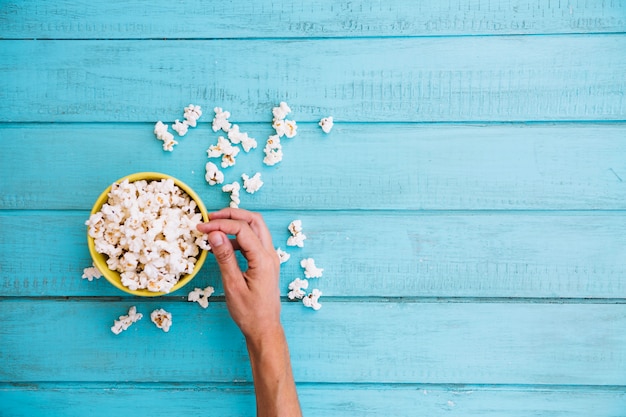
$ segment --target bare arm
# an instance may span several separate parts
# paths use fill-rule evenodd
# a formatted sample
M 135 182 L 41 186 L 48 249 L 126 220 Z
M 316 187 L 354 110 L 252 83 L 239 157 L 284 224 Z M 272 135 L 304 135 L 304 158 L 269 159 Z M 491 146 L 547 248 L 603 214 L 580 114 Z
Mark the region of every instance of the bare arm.
M 258 416 L 302 416 L 292 371 L 288 346 L 280 319 L 280 292 L 278 287 L 280 263 L 272 242 L 270 233 L 263 219 L 259 214 L 237 209 L 225 209 L 212 214 L 208 223 L 198 225 L 199 230 L 208 234 L 210 243 L 221 272 L 228 309 L 233 319 L 244 335 L 249 353 L 256 395 Z M 248 262 L 248 269 L 242 272 L 235 257 L 234 247 L 227 235 L 234 236 L 235 244 Z

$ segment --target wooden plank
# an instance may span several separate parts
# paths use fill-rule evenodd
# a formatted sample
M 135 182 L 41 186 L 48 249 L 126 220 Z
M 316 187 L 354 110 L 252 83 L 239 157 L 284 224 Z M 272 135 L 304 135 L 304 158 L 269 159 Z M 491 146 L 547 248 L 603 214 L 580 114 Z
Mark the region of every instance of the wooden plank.
M 310 210 L 469 210 L 536 209 L 545 210 L 626 209 L 626 171 L 622 160 L 626 150 L 626 124 L 497 124 L 475 125 L 403 124 L 337 124 L 327 137 L 316 124 L 301 124 L 297 138 L 283 140 L 285 158 L 279 165 L 268 167 L 262 164 L 264 142 L 271 131 L 270 122 L 259 124 L 242 124 L 242 130 L 257 138 L 260 146 L 248 154 L 241 152 L 236 166 L 224 170 L 227 182 L 237 180 L 242 173 L 261 172 L 266 185 L 255 195 L 243 193 L 241 206 L 253 210 L 299 210 L 305 207 Z M 154 138 L 152 124 L 111 125 L 107 124 L 0 125 L 0 141 L 4 147 L 0 157 L 0 177 L 12 180 L 0 182 L 0 209 L 89 209 L 101 191 L 112 182 L 133 172 L 144 171 L 166 172 L 186 182 L 200 194 L 207 206 L 219 209 L 230 202 L 220 187 L 209 187 L 204 178 L 204 167 L 207 161 L 206 149 L 217 141 L 218 135 L 211 130 L 212 110 L 208 110 L 203 123 L 180 140 L 172 153 L 162 151 L 160 142 Z
M 626 231 L 622 212 L 553 214 L 545 213 L 448 213 L 435 215 L 419 213 L 384 213 L 264 212 L 276 244 L 293 255 L 282 267 L 281 285 L 286 296 L 288 283 L 304 274 L 298 263 L 305 257 L 313 257 L 325 271 L 321 279 L 311 281 L 328 296 L 351 297 L 433 297 L 626 298 L 626 281 L 622 278 L 626 272 Z M 103 279 L 92 283 L 81 279 L 82 270 L 91 264 L 86 242 L 85 212 L 19 212 L 0 214 L 0 268 L 2 280 L 0 296 L 125 296 Z M 200 273 L 189 286 L 173 295 L 182 298 L 192 287 L 212 285 L 222 294 L 218 270 L 211 255 Z M 288 235 L 287 224 L 299 217 L 308 237 L 304 248 L 289 248 L 285 245 Z
M 546 417 L 561 413 L 570 417 L 620 417 L 626 407 L 626 395 L 623 387 L 610 388 L 588 387 L 581 389 L 569 387 L 471 387 L 415 385 L 321 385 L 301 384 L 298 388 L 300 400 L 306 416 L 379 416 L 384 415 L 407 416 L 446 416 L 454 413 L 465 416 L 524 417 L 529 415 Z M 21 384 L 16 386 L 0 386 L 0 411 L 15 417 L 48 414 L 82 417 L 86 415 L 107 417 L 117 414 L 124 415 L 130 408 L 136 416 L 196 415 L 200 410 L 210 410 L 212 415 L 229 416 L 248 416 L 256 413 L 252 385 L 162 384 L 136 385 L 112 384 Z
M 334 302 L 328 299 L 318 313 L 292 302 L 284 305 L 282 318 L 290 345 L 295 377 L 298 382 L 357 383 L 402 383 L 626 385 L 626 334 L 622 331 L 626 323 L 626 304 L 408 303 L 364 302 Z M 0 356 L 4 365 L 0 371 L 0 382 L 52 381 L 213 382 L 251 382 L 251 377 L 243 339 L 229 317 L 225 305 L 214 301 L 206 311 L 194 303 L 169 300 L 83 300 L 79 301 L 5 300 L 0 303 L 2 318 Z M 148 315 L 153 309 L 164 308 L 173 314 L 173 326 L 167 334 L 154 326 L 146 317 L 118 337 L 109 330 L 114 320 L 132 305 L 137 305 L 138 312 Z
M 601 2 L 534 2 L 530 0 L 451 1 L 441 2 L 437 0 L 414 2 L 395 0 L 379 2 L 320 0 L 313 3 L 302 1 L 263 1 L 197 2 L 185 5 L 165 0 L 152 1 L 150 6 L 124 1 L 90 2 L 83 0 L 68 0 L 42 4 L 34 0 L 21 1 L 4 1 L 0 7 L 0 38 L 102 39 L 159 38 L 247 38 L 292 37 L 478 35 L 622 32 L 626 30 L 626 7 L 621 1 Z
M 424 121 L 477 121 L 624 120 L 626 113 L 626 52 L 626 35 L 599 35 L 595 36 L 503 37 L 415 38 L 282 40 L 132 41 L 3 41 L 0 50 L 0 113 L 4 122 L 152 122 L 164 117 L 179 117 L 184 105 L 211 103 L 227 107 L 241 121 L 269 121 L 271 107 L 283 100 L 291 103 L 295 120 L 313 122 L 330 113 L 339 121 L 365 122 Z M 24 101 L 30 104 L 25 112 Z

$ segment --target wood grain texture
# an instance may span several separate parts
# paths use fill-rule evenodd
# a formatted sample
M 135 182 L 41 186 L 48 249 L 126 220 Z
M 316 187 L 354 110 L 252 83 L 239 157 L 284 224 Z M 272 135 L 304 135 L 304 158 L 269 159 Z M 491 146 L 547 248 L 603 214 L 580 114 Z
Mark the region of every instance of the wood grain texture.
M 273 1 L 269 2 L 240 0 L 225 2 L 195 1 L 191 4 L 161 0 L 151 2 L 149 8 L 143 4 L 124 1 L 90 2 L 83 0 L 68 0 L 42 3 L 34 0 L 21 1 L 3 1 L 0 6 L 0 36 L 5 39 L 18 38 L 85 39 L 174 38 L 179 39 L 212 38 L 320 37 L 411 36 L 535 34 L 622 32 L 626 29 L 626 7 L 622 1 L 599 1 L 537 2 L 529 0 L 493 0 L 489 1 L 433 0 L 414 2 L 398 0 L 376 1 L 353 1 L 321 0 L 315 2 L 297 1 Z
M 297 303 L 284 304 L 282 318 L 290 345 L 295 378 L 299 382 L 354 383 L 534 384 L 579 385 L 626 385 L 626 335 L 622 330 L 626 323 L 626 304 L 410 303 L 364 302 L 337 303 L 326 301 L 322 310 L 314 312 Z M 194 303 L 170 300 L 92 301 L 3 300 L 0 306 L 2 317 L 0 356 L 5 365 L 0 371 L 0 382 L 54 381 L 217 382 L 251 381 L 243 338 L 229 317 L 224 304 L 215 302 L 205 310 Z M 173 314 L 173 326 L 167 334 L 154 326 L 146 317 L 117 337 L 110 330 L 114 319 L 125 313 L 132 304 L 146 316 L 154 309 L 162 307 Z
M 622 417 L 626 404 L 626 394 L 620 389 L 589 387 L 579 389 L 572 387 L 497 387 L 399 384 L 395 385 L 334 384 L 324 385 L 298 384 L 300 401 L 308 416 L 353 416 L 357 417 L 389 415 L 400 416 L 439 416 L 460 415 L 474 417 L 526 416 L 549 417 L 561 414 L 570 417 Z M 15 417 L 52 413 L 61 414 L 67 417 L 77 416 L 108 417 L 112 414 L 124 414 L 132 409 L 133 415 L 151 417 L 170 416 L 172 408 L 182 415 L 196 415 L 204 412 L 221 416 L 249 416 L 254 414 L 255 407 L 252 386 L 244 384 L 235 385 L 187 384 L 37 384 L 0 386 L 0 409 Z
M 337 122 L 330 135 L 325 135 L 316 124 L 300 124 L 298 135 L 293 139 L 283 139 L 285 159 L 278 165 L 269 168 L 262 163 L 264 142 L 272 132 L 271 121 L 255 124 L 241 124 L 241 129 L 257 139 L 259 147 L 248 154 L 241 152 L 235 166 L 224 170 L 226 182 L 237 181 L 242 173 L 261 172 L 265 184 L 262 190 L 253 195 L 243 193 L 241 207 L 255 210 L 389 210 L 626 210 L 626 164 L 626 124 L 489 124 L 485 125 L 357 124 Z M 54 210 L 89 210 L 100 192 L 112 182 L 135 171 L 162 171 L 183 180 L 197 191 L 209 208 L 222 208 L 230 199 L 217 187 L 210 187 L 204 179 L 204 166 L 208 161 L 206 149 L 217 142 L 218 133 L 211 131 L 212 108 L 209 104 L 200 125 L 181 139 L 172 153 L 164 152 L 153 134 L 153 124 L 112 125 L 108 124 L 7 124 L 0 126 L 0 140 L 4 145 L 0 158 L 0 177 L 13 179 L 0 182 L 0 209 Z M 171 119 L 181 117 L 178 112 L 167 116 Z
M 284 99 L 292 105 L 292 118 L 302 122 L 315 122 L 331 113 L 339 121 L 366 122 L 481 121 L 624 120 L 626 113 L 626 82 L 623 75 L 626 70 L 626 37 L 619 35 L 592 36 L 419 38 L 383 38 L 373 42 L 367 39 L 314 40 L 112 41 L 3 41 L 0 51 L 0 114 L 4 122 L 150 122 L 180 114 L 182 107 L 190 103 L 209 103 L 228 108 L 239 121 L 257 122 L 271 119 L 271 107 Z M 29 104 L 28 111 L 21 105 L 26 97 Z
M 282 212 L 263 212 L 274 238 L 274 244 L 288 251 L 293 257 L 281 267 L 282 294 L 286 296 L 288 283 L 304 274 L 298 263 L 305 257 L 314 257 L 317 265 L 325 270 L 323 278 L 311 281 L 327 296 L 344 297 L 438 297 L 587 298 L 626 298 L 626 230 L 622 213 L 447 213 L 440 214 L 381 212 L 374 214 L 347 212 Z M 0 260 L 3 281 L 0 287 L 0 296 L 125 296 L 103 279 L 91 283 L 81 278 L 83 268 L 92 265 L 86 245 L 86 229 L 84 224 L 89 212 L 21 212 L 0 214 L 0 252 L 4 255 Z M 219 295 L 222 291 L 217 266 L 210 256 L 199 276 L 186 288 L 172 295 L 180 298 L 194 287 L 215 286 Z M 303 249 L 285 246 L 288 235 L 287 225 L 296 218 L 301 219 L 308 238 Z M 34 257 L 30 248 L 42 239 L 42 228 L 46 235 L 45 242 Z
M 190 287 L 214 285 L 218 291 L 207 311 L 185 300 L 187 289 L 159 299 L 136 299 L 111 287 L 103 278 L 91 283 L 79 277 L 90 262 L 83 223 L 95 198 L 111 181 L 137 171 L 166 171 L 193 186 L 211 210 L 228 204 L 227 195 L 203 181 L 206 150 L 219 136 L 209 129 L 214 105 L 232 112 L 231 119 L 259 140 L 260 149 L 239 157 L 237 165 L 225 171 L 228 181 L 260 170 L 266 183 L 260 193 L 242 196 L 242 207 L 263 212 L 278 246 L 285 248 L 288 222 L 302 218 L 308 240 L 281 269 L 281 293 L 292 279 L 303 275 L 298 260 L 312 256 L 325 273 L 311 284 L 323 290 L 322 310 L 314 312 L 283 298 L 283 316 L 305 416 L 525 416 L 624 417 L 626 413 L 626 186 L 626 2 L 613 0 L 514 0 L 262 1 L 196 2 L 157 0 L 152 2 L 63 0 L 53 2 L 0 0 L 0 363 L 0 416 L 89 415 L 194 415 L 247 416 L 255 413 L 252 382 L 244 340 L 228 315 L 217 269 L 212 256 Z M 300 127 L 297 138 L 284 141 L 285 160 L 274 168 L 263 167 L 261 147 L 271 131 L 271 107 L 287 100 Z M 188 103 L 201 104 L 206 114 L 171 154 L 162 151 L 151 130 L 158 119 L 171 123 Z M 108 328 L 134 304 L 145 318 L 117 337 Z M 147 316 L 158 306 L 174 312 L 174 325 L 167 335 L 154 327 Z M 332 134 L 324 136 L 316 122 L 329 115 L 337 122 Z

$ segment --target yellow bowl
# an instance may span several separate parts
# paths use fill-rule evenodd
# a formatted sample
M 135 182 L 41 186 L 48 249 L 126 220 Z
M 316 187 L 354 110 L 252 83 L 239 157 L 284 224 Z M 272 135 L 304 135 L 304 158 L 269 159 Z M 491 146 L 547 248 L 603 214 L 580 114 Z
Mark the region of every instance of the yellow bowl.
M 151 297 L 164 295 L 167 293 L 150 291 L 146 289 L 131 290 L 122 284 L 120 274 L 116 271 L 109 269 L 106 261 L 108 256 L 98 253 L 95 249 L 95 243 L 93 238 L 87 234 L 88 243 L 88 247 L 95 266 L 100 270 L 103 275 L 112 285 L 121 290 L 134 295 L 140 296 Z M 170 179 L 192 199 L 195 201 L 204 221 L 208 221 L 208 213 L 200 197 L 187 185 L 181 181 L 166 174 L 154 172 L 141 172 L 126 176 L 116 181 L 116 184 L 127 179 L 131 182 L 142 180 L 152 181 L 153 180 Z M 173 286 L 170 292 L 171 293 L 179 289 L 191 281 L 200 270 L 207 257 L 207 251 L 202 249 L 200 255 L 197 260 L 192 273 L 182 276 L 178 282 Z M 98 197 L 91 211 L 91 215 L 97 213 L 108 199 L 108 195 L 111 190 L 111 185 Z

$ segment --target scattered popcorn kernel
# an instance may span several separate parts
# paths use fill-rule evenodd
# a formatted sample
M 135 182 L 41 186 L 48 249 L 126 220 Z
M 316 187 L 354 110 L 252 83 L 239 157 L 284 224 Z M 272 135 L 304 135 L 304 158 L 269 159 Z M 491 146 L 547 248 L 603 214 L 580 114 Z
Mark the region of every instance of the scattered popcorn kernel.
M 304 279 L 297 278 L 289 284 L 288 289 L 290 290 L 287 297 L 291 300 L 296 300 L 296 299 L 300 300 L 304 298 L 306 294 L 304 290 L 308 289 L 309 282 Z
M 157 139 L 163 141 L 163 149 L 167 151 L 172 151 L 174 145 L 179 144 L 174 140 L 174 136 L 168 130 L 168 125 L 164 124 L 160 121 L 155 124 L 154 133 Z
M 277 135 L 272 135 L 267 139 L 266 145 L 264 149 L 265 157 L 263 161 L 267 166 L 272 166 L 283 160 L 282 159 L 283 155 L 282 146 L 280 142 L 280 137 Z
M 189 106 L 184 108 L 184 118 L 189 126 L 194 127 L 198 126 L 197 125 L 197 121 L 200 117 L 202 114 L 201 108 L 202 107 L 191 104 Z
M 212 128 L 214 132 L 220 131 L 220 129 L 227 133 L 231 129 L 231 124 L 228 120 L 231 114 L 227 111 L 223 111 L 223 109 L 219 107 L 214 107 L 215 116 L 212 123 Z
M 302 224 L 301 220 L 294 220 L 289 224 L 288 228 L 291 234 L 287 241 L 287 246 L 293 246 L 304 247 L 304 241 L 307 237 L 302 231 Z
M 150 317 L 152 322 L 159 328 L 163 330 L 164 332 L 168 332 L 172 324 L 172 315 L 168 312 L 163 309 L 157 309 L 152 312 Z
M 214 185 L 223 183 L 224 179 L 224 174 L 220 171 L 216 165 L 211 162 L 207 162 L 205 167 L 206 171 L 205 179 L 210 185 Z
M 249 152 L 252 148 L 253 149 L 257 147 L 257 143 L 255 139 L 248 136 L 248 133 L 240 132 L 239 125 L 233 124 L 228 132 L 228 139 L 234 144 L 240 144 L 245 152 Z
M 322 292 L 318 289 L 313 289 L 311 293 L 306 296 L 302 299 L 303 303 L 306 307 L 309 307 L 316 311 L 320 309 L 322 306 L 318 301 L 322 294 Z
M 242 174 L 242 178 L 244 182 L 243 185 L 244 189 L 249 193 L 252 194 L 259 190 L 263 184 L 261 180 L 261 173 L 257 173 L 252 177 L 250 177 L 246 174 Z
M 233 208 L 238 208 L 240 203 L 240 190 L 241 186 L 240 186 L 239 182 L 235 181 L 234 183 L 227 184 L 222 187 L 222 191 L 230 193 L 230 200 L 231 198 L 230 207 Z
M 188 131 L 189 125 L 187 121 L 181 122 L 180 122 L 177 118 L 172 126 L 172 129 L 177 132 L 178 135 L 182 137 L 182 136 L 186 135 Z
M 91 281 L 94 279 L 98 279 L 102 277 L 102 275 L 98 268 L 93 263 L 92 266 L 84 269 L 82 277 L 84 279 L 88 279 L 86 280 Z
M 287 115 L 291 112 L 291 110 L 287 104 L 286 102 L 281 102 L 278 107 L 274 107 L 272 110 L 274 120 L 280 120 L 285 119 Z
M 114 321 L 114 325 L 111 327 L 111 331 L 115 334 L 119 334 L 123 331 L 127 330 L 131 325 L 141 319 L 142 319 L 143 315 L 136 312 L 136 307 L 132 306 L 129 310 L 127 315 L 120 316 L 119 319 Z
M 281 265 L 289 260 L 291 255 L 285 251 L 284 252 L 281 248 L 277 248 L 276 251 L 279 258 Z
M 315 266 L 315 262 L 313 258 L 307 258 L 301 260 L 300 265 L 304 269 L 304 273 L 306 278 L 318 278 L 322 277 L 323 272 L 323 268 L 318 268 Z
M 284 129 L 284 133 L 287 138 L 292 138 L 296 136 L 297 132 L 297 125 L 295 121 L 291 120 L 285 120 L 284 125 L 285 125 Z
M 235 164 L 235 158 L 239 152 L 239 148 L 235 146 L 227 139 L 222 136 L 219 136 L 217 145 L 211 145 L 207 151 L 208 158 L 222 157 L 222 168 L 226 168 Z
M 209 304 L 209 298 L 214 292 L 214 287 L 209 286 L 204 289 L 196 288 L 188 294 L 188 301 L 194 302 L 198 302 L 200 306 L 206 309 Z
M 333 121 L 333 117 L 325 117 L 320 120 L 319 125 L 326 134 L 330 133 L 332 129 L 334 124 Z

